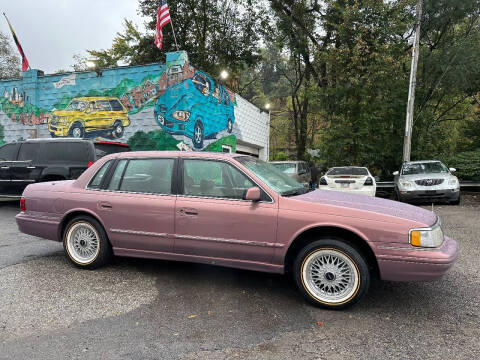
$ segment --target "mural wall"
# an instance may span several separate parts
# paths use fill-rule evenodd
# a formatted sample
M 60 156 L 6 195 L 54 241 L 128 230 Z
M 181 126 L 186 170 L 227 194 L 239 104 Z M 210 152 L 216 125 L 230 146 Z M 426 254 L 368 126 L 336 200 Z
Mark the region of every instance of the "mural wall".
M 268 148 L 268 114 L 263 113 L 251 104 L 240 98 L 243 109 L 239 109 L 236 95 L 212 77 L 190 65 L 186 52 L 167 53 L 166 65 L 155 64 L 102 70 L 102 72 L 86 72 L 50 75 L 44 76 L 40 70 L 28 70 L 20 80 L 0 81 L 0 143 L 39 137 L 66 137 L 104 139 L 126 142 L 135 150 L 189 150 L 222 151 L 226 146 L 234 151 L 238 139 L 251 143 L 259 148 Z M 254 141 L 242 138 L 242 121 L 237 120 L 239 113 L 246 128 L 254 124 L 263 128 L 258 130 L 262 135 Z

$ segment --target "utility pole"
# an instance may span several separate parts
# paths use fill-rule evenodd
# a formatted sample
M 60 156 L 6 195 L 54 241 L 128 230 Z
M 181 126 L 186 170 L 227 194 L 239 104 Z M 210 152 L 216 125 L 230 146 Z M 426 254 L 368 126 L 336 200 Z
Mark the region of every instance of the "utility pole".
M 418 0 L 416 8 L 416 16 L 415 35 L 413 49 L 411 70 L 409 91 L 407 108 L 406 125 L 404 140 L 403 157 L 403 161 L 406 162 L 410 161 L 411 151 L 411 144 L 413 123 L 414 109 L 415 93 L 417 73 L 418 61 L 420 49 L 420 40 L 421 22 L 423 11 L 423 0 Z

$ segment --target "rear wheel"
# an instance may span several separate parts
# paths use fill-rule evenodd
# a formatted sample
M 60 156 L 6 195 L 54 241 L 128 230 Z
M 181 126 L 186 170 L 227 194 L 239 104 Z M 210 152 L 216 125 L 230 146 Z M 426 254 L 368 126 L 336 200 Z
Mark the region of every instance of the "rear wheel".
M 294 279 L 299 290 L 306 299 L 314 305 L 329 309 L 341 309 L 352 305 L 360 300 L 368 290 L 370 279 L 370 273 L 367 263 L 359 250 L 340 239 L 322 239 L 308 245 L 299 252 L 294 263 Z
M 113 256 L 112 249 L 104 229 L 98 221 L 88 216 L 78 216 L 71 220 L 66 227 L 63 236 L 63 242 L 64 248 L 69 259 L 77 266 L 81 268 L 94 269 L 102 266 L 108 263 Z
M 116 120 L 113 126 L 112 136 L 117 139 L 122 137 L 124 133 L 124 128 L 123 124 L 120 120 Z

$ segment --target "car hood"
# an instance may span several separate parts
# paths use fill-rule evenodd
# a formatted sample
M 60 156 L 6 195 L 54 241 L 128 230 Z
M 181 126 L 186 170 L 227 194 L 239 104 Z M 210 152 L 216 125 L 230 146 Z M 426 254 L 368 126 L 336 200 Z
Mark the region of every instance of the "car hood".
M 373 213 L 383 216 L 385 215 L 408 220 L 423 224 L 426 226 L 432 226 L 437 220 L 437 215 L 433 212 L 424 209 L 419 207 L 399 202 L 380 198 L 334 191 L 320 190 L 316 190 L 312 192 L 290 198 L 297 200 L 324 205 L 328 205 L 352 209 L 356 209 Z
M 58 116 L 69 116 L 73 114 L 75 112 L 71 111 L 61 110 L 55 110 L 57 111 L 53 111 L 53 115 Z

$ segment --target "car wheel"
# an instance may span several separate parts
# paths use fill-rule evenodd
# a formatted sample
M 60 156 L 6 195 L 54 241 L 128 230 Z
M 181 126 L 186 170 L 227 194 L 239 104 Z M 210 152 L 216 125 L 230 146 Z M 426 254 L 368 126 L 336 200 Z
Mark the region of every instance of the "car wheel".
M 203 144 L 204 134 L 203 126 L 200 120 L 195 123 L 194 129 L 193 140 L 193 144 L 195 148 L 199 149 L 203 148 Z
M 231 119 L 228 119 L 227 126 L 227 131 L 228 133 L 232 133 L 233 129 L 233 124 Z
M 124 127 L 121 121 L 120 120 L 116 120 L 118 121 L 115 121 L 114 126 L 113 124 L 112 136 L 117 139 L 122 137 L 124 133 Z
M 370 272 L 366 261 L 358 250 L 340 239 L 323 239 L 310 244 L 301 250 L 295 259 L 293 271 L 296 284 L 303 296 L 313 305 L 329 309 L 341 309 L 352 305 L 360 300 L 368 290 L 370 279 Z
M 102 266 L 108 263 L 113 256 L 113 252 L 105 231 L 98 221 L 88 216 L 78 216 L 71 220 L 67 225 L 63 234 L 63 242 L 64 248 L 69 259 L 77 266 L 81 268 L 94 269 Z
M 72 125 L 68 133 L 70 137 L 77 138 L 83 138 L 85 134 L 85 132 L 83 126 L 79 123 L 77 122 Z

